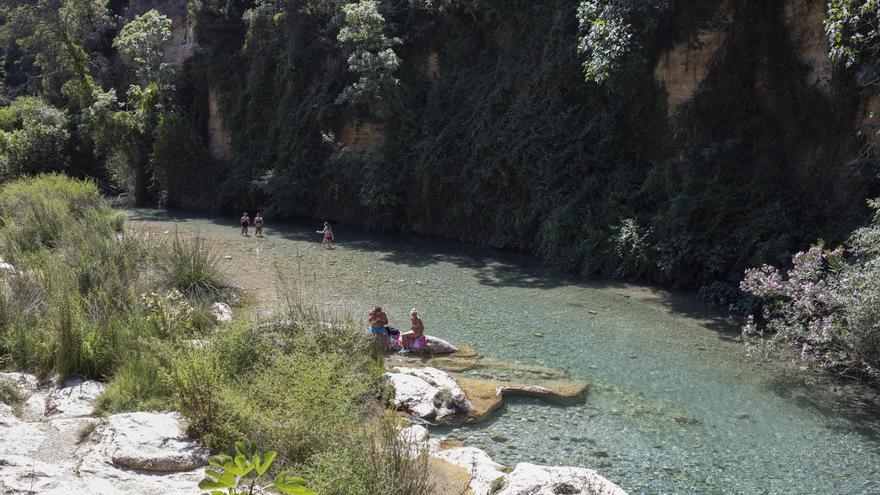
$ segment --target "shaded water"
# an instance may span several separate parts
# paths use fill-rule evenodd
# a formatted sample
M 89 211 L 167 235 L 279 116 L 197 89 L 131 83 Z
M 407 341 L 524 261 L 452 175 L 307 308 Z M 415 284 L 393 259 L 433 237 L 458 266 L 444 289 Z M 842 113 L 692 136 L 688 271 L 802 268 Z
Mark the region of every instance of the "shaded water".
M 319 248 L 318 225 L 287 224 L 266 229 L 266 239 L 239 238 L 235 219 L 220 219 L 135 211 L 132 219 L 158 231 L 174 227 L 214 239 L 258 287 L 271 287 L 274 266 L 304 288 L 309 299 L 359 316 L 376 303 L 386 308 L 393 323 L 404 328 L 409 307 L 418 306 L 430 333 L 509 362 L 558 368 L 592 384 L 585 404 L 562 408 L 527 399 L 510 401 L 491 422 L 436 431 L 486 449 L 497 461 L 511 465 L 521 461 L 592 467 L 632 493 L 837 493 L 841 494 L 880 493 L 880 411 L 850 405 L 827 384 L 805 385 L 801 371 L 793 364 L 750 358 L 744 345 L 732 340 L 739 334 L 736 325 L 688 296 L 623 284 L 589 282 L 543 272 L 531 258 L 412 236 L 373 234 L 336 228 L 337 247 L 331 251 Z

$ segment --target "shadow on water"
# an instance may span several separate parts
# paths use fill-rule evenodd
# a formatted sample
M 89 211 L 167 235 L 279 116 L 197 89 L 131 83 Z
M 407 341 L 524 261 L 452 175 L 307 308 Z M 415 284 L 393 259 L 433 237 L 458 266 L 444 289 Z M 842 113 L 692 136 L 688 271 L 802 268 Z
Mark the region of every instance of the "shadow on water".
M 880 395 L 877 390 L 845 382 L 836 377 L 814 374 L 776 373 L 769 376 L 766 387 L 778 396 L 796 404 L 803 409 L 814 411 L 817 416 L 830 420 L 829 429 L 843 433 L 851 433 L 858 434 L 873 444 L 880 454 L 880 417 L 877 413 L 880 408 Z

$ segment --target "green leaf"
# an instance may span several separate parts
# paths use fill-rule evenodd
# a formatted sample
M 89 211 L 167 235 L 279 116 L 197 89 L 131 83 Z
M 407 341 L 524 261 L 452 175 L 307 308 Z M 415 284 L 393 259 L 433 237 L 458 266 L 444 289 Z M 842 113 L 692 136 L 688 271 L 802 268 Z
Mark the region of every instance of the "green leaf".
M 223 468 L 232 461 L 232 457 L 228 455 L 224 454 L 217 454 L 219 455 L 209 456 L 209 463 L 213 466 Z
M 261 464 L 258 458 L 256 470 L 259 475 L 264 475 L 273 462 L 277 454 L 275 451 L 271 451 L 264 454 Z
M 276 478 L 272 486 L 282 493 L 288 495 L 316 495 L 316 492 L 304 486 L 307 483 L 305 479 L 291 475 L 290 471 L 282 471 Z
M 198 487 L 203 490 L 212 490 L 220 488 L 233 488 L 236 486 L 238 479 L 235 475 L 227 471 L 222 474 L 212 470 L 205 470 L 205 478 L 199 482 Z

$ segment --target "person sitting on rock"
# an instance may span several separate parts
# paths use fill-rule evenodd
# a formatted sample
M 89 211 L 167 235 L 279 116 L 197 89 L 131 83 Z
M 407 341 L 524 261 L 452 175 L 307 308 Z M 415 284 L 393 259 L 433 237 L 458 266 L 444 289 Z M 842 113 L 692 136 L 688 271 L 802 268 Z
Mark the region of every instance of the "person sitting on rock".
M 387 330 L 386 327 L 389 322 L 387 315 L 378 305 L 368 314 L 368 319 L 371 333 L 374 335 L 386 334 Z
M 411 352 L 411 347 L 413 342 L 421 338 L 424 334 L 424 325 L 415 307 L 410 311 L 411 319 L 411 331 L 401 334 L 402 350 L 399 352 L 403 354 Z

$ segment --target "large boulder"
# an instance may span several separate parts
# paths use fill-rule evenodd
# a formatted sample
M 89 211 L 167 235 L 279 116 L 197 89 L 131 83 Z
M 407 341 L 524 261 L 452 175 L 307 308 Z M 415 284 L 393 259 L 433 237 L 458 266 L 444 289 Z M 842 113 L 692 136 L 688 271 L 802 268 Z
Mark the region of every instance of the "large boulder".
M 444 340 L 434 336 L 426 335 L 426 345 L 424 349 L 420 350 L 420 352 L 431 354 L 449 354 L 458 352 L 458 348 L 452 344 Z
M 574 495 L 626 495 L 625 491 L 615 484 L 589 469 L 573 467 L 555 467 L 541 466 L 528 463 L 519 463 L 514 470 L 505 476 L 500 490 L 494 495 L 557 495 L 561 494 Z
M 386 373 L 386 377 L 395 389 L 394 404 L 398 409 L 408 411 L 413 415 L 423 419 L 432 419 L 443 421 L 470 413 L 473 408 L 465 394 L 454 380 L 444 372 L 431 367 L 421 368 L 396 367 L 392 373 Z
M 46 400 L 45 415 L 56 417 L 76 417 L 89 415 L 93 413 L 96 400 L 103 392 L 105 388 L 104 384 L 96 381 L 86 380 L 79 378 L 72 378 L 67 380 L 50 392 Z
M 437 337 L 429 335 L 425 335 L 425 346 L 421 348 L 412 350 L 414 354 L 451 354 L 460 351 L 457 347 L 446 341 Z M 400 345 L 397 339 L 389 339 L 386 334 L 380 334 L 375 336 L 381 347 L 388 351 L 395 351 L 400 350 Z
M 113 415 L 107 418 L 107 422 L 99 428 L 98 434 L 113 464 L 120 467 L 156 472 L 188 471 L 207 465 L 208 451 L 196 441 L 185 436 L 181 423 L 182 419 L 178 413 L 158 413 L 136 412 Z
M 91 436 L 98 442 L 82 444 L 76 455 L 81 461 L 77 469 L 80 481 L 87 487 L 82 493 L 159 495 L 191 494 L 197 491 L 197 484 L 203 476 L 203 468 L 207 463 L 208 452 L 195 441 L 186 437 L 180 415 L 176 413 L 154 413 L 138 412 L 110 416 Z
M 474 495 L 487 495 L 491 493 L 493 483 L 500 478 L 504 477 L 507 469 L 502 465 L 493 461 L 485 451 L 474 447 L 460 447 L 444 448 L 442 443 L 433 443 L 431 451 L 432 456 L 468 470 L 470 481 L 470 488 Z

